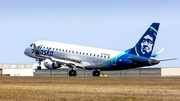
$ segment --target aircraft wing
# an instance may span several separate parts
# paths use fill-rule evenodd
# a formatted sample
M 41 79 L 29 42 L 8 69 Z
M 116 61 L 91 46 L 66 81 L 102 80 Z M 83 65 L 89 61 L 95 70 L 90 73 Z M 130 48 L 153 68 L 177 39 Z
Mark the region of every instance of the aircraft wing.
M 131 59 L 133 61 L 138 63 L 142 63 L 143 65 L 143 63 L 147 64 L 152 65 L 158 64 L 160 61 L 159 60 L 148 58 L 150 59 L 146 60 L 138 58 L 133 57 L 129 57 L 129 59 Z
M 135 62 L 142 63 L 147 63 L 147 62 L 152 65 L 158 64 L 159 62 L 163 61 L 176 60 L 178 58 L 171 58 L 161 59 L 157 59 L 159 60 L 150 58 L 148 60 L 144 60 L 139 58 L 130 57 L 128 58 Z
M 147 62 L 147 61 L 139 58 L 129 57 L 128 56 L 129 59 L 136 62 L 143 63 Z
M 73 64 L 77 67 L 80 68 L 84 68 L 83 63 L 82 65 L 81 61 L 75 60 L 64 58 L 58 58 L 54 57 L 56 58 L 51 58 L 51 61 L 56 62 L 59 64 L 63 65 L 68 66 L 72 64 Z

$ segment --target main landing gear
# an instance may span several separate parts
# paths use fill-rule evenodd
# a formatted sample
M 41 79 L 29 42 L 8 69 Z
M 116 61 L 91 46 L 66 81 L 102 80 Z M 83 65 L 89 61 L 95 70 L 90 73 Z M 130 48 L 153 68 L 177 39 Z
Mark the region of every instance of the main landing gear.
M 72 67 L 72 70 L 69 71 L 69 76 L 76 76 L 77 75 L 77 71 L 75 69 L 74 71 Z M 99 77 L 100 75 L 100 71 L 96 70 L 92 72 L 92 75 L 96 77 Z
M 70 63 L 71 64 L 66 64 L 66 66 L 70 68 L 69 72 L 68 73 L 69 76 L 77 76 L 77 72 L 76 69 L 75 71 L 76 67 L 75 65 Z M 95 77 L 99 77 L 100 75 L 100 70 L 96 69 L 92 72 L 92 75 Z M 43 62 L 39 60 L 39 65 L 37 67 L 38 70 L 42 69 L 41 66 L 41 62 Z M 84 67 L 84 69 L 85 69 L 85 68 Z
M 92 75 L 97 77 L 100 76 L 100 71 L 96 70 L 95 69 L 92 73 Z
M 77 67 L 73 64 L 66 64 L 66 67 L 67 65 L 70 69 L 71 67 L 71 70 L 69 70 L 69 76 L 76 76 L 77 75 L 77 71 L 73 69 Z
M 77 71 L 75 70 L 70 70 L 69 72 L 69 76 L 76 76 L 77 75 Z

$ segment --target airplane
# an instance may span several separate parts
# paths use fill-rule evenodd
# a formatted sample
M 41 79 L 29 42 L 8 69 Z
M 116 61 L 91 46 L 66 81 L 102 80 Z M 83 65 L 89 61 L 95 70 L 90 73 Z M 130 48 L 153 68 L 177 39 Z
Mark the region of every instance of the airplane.
M 32 43 L 29 47 L 25 49 L 24 54 L 39 61 L 39 66 L 37 66 L 37 69 L 41 69 L 41 62 L 43 62 L 45 67 L 48 69 L 57 69 L 63 67 L 61 66 L 66 66 L 70 69 L 69 72 L 69 76 L 76 76 L 77 74 L 76 68 L 81 68 L 89 70 L 93 70 L 92 73 L 93 76 L 100 76 L 100 71 L 113 70 L 120 70 L 136 68 L 155 65 L 160 63 L 160 61 L 174 60 L 178 58 L 170 58 L 158 60 L 154 58 L 165 49 L 164 48 L 157 52 L 153 54 L 152 53 L 157 35 L 160 23 L 153 22 L 150 26 L 140 39 L 136 44 L 135 46 L 131 48 L 124 51 L 117 51 L 105 49 L 96 48 L 84 46 L 70 44 L 57 42 L 43 40 L 39 40 Z

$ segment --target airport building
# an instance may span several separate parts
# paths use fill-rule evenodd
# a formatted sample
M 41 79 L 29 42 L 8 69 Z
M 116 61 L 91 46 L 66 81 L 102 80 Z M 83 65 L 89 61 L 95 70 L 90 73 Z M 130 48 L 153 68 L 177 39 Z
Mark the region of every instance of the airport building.
M 0 72 L 1 76 L 58 76 L 63 77 L 68 76 L 68 73 L 69 69 L 65 68 L 54 70 L 45 69 L 45 68 L 41 70 L 36 70 L 36 68 L 37 64 L 0 64 Z M 106 77 L 179 77 L 180 75 L 180 68 L 178 67 L 168 67 L 170 68 L 164 67 L 160 68 L 154 67 L 150 67 L 148 68 L 140 68 L 124 70 L 112 71 L 101 71 L 101 75 L 99 76 Z M 79 77 L 88 76 L 92 76 L 92 70 L 77 69 L 77 76 Z

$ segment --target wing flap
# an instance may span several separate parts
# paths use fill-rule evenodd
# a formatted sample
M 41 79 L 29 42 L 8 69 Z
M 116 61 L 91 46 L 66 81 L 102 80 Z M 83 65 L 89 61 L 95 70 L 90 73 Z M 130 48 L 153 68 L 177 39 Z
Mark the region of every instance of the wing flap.
M 79 62 L 78 60 L 77 61 L 68 60 L 68 59 L 62 58 L 60 59 L 60 58 L 51 58 L 52 61 L 56 61 L 56 62 L 59 62 L 60 64 L 68 66 L 69 64 L 74 64 L 76 67 L 82 67 L 83 69 L 84 67 L 83 65 L 82 62 Z M 78 61 L 78 62 L 77 62 Z

